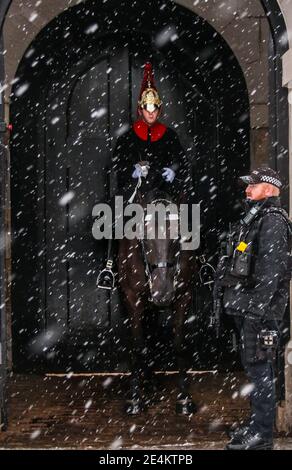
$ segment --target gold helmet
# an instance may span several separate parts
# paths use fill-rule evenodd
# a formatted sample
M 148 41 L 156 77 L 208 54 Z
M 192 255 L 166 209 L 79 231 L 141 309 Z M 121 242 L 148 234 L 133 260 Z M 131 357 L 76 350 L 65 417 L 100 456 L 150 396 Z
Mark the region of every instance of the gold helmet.
M 155 109 L 159 109 L 161 107 L 162 103 L 157 90 L 154 84 L 154 76 L 152 67 L 151 63 L 146 63 L 144 70 L 144 75 L 140 92 L 140 96 L 138 102 L 138 107 L 143 108 L 152 113 Z

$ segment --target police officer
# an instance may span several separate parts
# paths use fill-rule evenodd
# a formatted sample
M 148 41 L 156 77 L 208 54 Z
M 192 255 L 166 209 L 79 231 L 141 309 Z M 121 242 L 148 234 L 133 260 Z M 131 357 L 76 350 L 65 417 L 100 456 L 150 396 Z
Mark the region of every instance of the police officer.
M 118 138 L 113 154 L 111 171 L 116 181 L 115 195 L 123 195 L 124 205 L 137 201 L 136 196 L 138 190 L 143 195 L 155 188 L 167 193 L 178 203 L 186 203 L 191 193 L 191 175 L 189 163 L 175 131 L 159 121 L 162 103 L 154 82 L 154 75 L 151 63 L 145 63 L 144 74 L 138 101 L 138 118 L 129 130 Z M 113 283 L 111 243 L 110 243 L 108 255 L 107 269 L 103 270 L 99 275 L 97 283 L 98 287 L 111 289 Z
M 233 432 L 231 440 L 227 445 L 228 450 L 273 449 L 273 429 L 275 418 L 276 400 L 274 382 L 274 359 L 281 328 L 281 324 L 288 300 L 289 280 L 289 242 L 291 235 L 291 226 L 286 212 L 281 208 L 279 195 L 282 184 L 279 175 L 271 168 L 260 168 L 252 171 L 250 175 L 241 177 L 241 181 L 247 185 L 246 192 L 247 213 L 233 234 L 232 241 L 232 248 L 226 256 L 226 261 L 221 278 L 223 287 L 223 306 L 226 313 L 234 318 L 240 336 L 241 360 L 252 387 L 250 396 L 251 414 L 248 424 Z

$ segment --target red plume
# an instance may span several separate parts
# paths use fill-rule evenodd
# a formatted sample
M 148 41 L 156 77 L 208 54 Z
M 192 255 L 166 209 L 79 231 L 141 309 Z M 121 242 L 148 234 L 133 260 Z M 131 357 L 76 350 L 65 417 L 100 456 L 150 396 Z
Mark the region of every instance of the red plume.
M 141 99 L 142 94 L 146 88 L 147 89 L 150 86 L 156 90 L 156 88 L 154 84 L 154 75 L 152 65 L 150 62 L 147 62 L 144 67 L 144 72 L 143 79 L 140 92 L 139 99 Z

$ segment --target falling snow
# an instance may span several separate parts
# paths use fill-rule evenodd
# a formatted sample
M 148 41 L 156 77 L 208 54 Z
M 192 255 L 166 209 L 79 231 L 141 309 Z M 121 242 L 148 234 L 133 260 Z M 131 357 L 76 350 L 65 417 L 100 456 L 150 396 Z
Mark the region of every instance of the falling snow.
M 267 18 L 259 2 L 247 2 L 195 0 L 188 2 L 188 10 L 159 0 L 159 9 L 150 2 L 133 1 L 130 8 L 102 0 L 96 9 L 81 1 L 67 1 L 68 9 L 47 21 L 44 0 L 18 1 L 19 12 L 7 12 L 11 34 L 3 52 L 7 76 L 0 84 L 0 92 L 11 106 L 12 131 L 10 137 L 11 148 L 3 160 L 12 162 L 6 198 L 12 197 L 11 227 L 5 227 L 0 234 L 0 252 L 12 266 L 7 275 L 7 292 L 11 289 L 13 300 L 12 348 L 14 356 L 28 365 L 33 374 L 45 370 L 34 391 L 28 380 L 22 390 L 27 393 L 25 400 L 14 390 L 10 400 L 20 400 L 15 430 L 21 433 L 23 424 L 30 417 L 26 437 L 31 447 L 49 438 L 51 447 L 70 446 L 72 438 L 67 428 L 75 431 L 77 448 L 155 448 L 189 450 L 202 436 L 211 449 L 217 441 L 224 442 L 226 428 L 244 421 L 255 384 L 243 382 L 238 336 L 233 325 L 224 319 L 220 339 L 216 337 L 210 316 L 213 306 L 210 271 L 200 273 L 205 283 L 193 279 L 191 304 L 184 312 L 184 345 L 189 364 L 187 374 L 198 409 L 182 420 L 175 415 L 178 370 L 174 344 L 178 342 L 172 306 L 144 311 L 145 347 L 139 350 L 139 374 L 145 363 L 157 371 L 145 386 L 147 411 L 134 422 L 124 417 L 124 408 L 129 392 L 131 360 L 131 321 L 121 295 L 121 284 L 125 281 L 142 292 L 131 305 L 136 312 L 143 307 L 143 288 L 154 302 L 162 293 L 156 286 L 159 269 L 149 278 L 135 266 L 135 251 L 127 252 L 121 266 L 131 265 L 129 277 L 122 271 L 111 294 L 96 287 L 97 274 L 105 265 L 107 246 L 104 240 L 98 242 L 92 237 L 93 206 L 109 202 L 115 192 L 116 179 L 113 152 L 118 139 L 126 135 L 137 116 L 137 106 L 144 63 L 149 59 L 154 63 L 155 81 L 163 102 L 160 120 L 177 132 L 191 170 L 179 183 L 180 188 L 192 186 L 189 195 L 201 208 L 201 237 L 204 262 L 195 255 L 191 262 L 215 267 L 220 249 L 220 236 L 227 233 L 229 224 L 243 215 L 242 194 L 236 178 L 248 169 L 249 162 L 267 161 L 268 138 L 279 162 L 285 162 L 288 151 L 269 122 L 268 68 L 280 58 L 271 56 Z M 182 291 L 177 300 L 185 306 L 186 282 L 177 280 L 176 287 Z M 47 415 L 39 412 L 41 400 L 52 400 Z M 0 311 L 4 312 L 11 299 L 3 298 Z M 277 32 L 279 42 L 285 47 L 286 36 Z M 17 374 L 8 378 L 16 388 Z M 12 37 L 23 37 L 21 47 Z M 286 361 L 292 366 L 292 355 L 289 351 Z M 112 269 L 117 277 L 117 259 Z M 125 162 L 120 173 L 129 171 Z M 96 378 L 92 373 L 97 371 L 104 374 Z M 65 411 L 60 416 L 59 402 Z M 292 106 L 292 93 L 287 99 Z M 9 146 L 1 143 L 1 151 Z M 57 440 L 50 427 L 59 435 Z

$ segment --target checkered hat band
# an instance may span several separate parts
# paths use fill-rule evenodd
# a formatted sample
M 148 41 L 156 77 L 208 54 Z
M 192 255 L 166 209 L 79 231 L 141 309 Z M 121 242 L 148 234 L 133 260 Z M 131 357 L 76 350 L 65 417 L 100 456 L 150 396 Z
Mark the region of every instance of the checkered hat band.
M 259 177 L 262 182 L 265 182 L 273 185 L 279 188 L 283 185 L 281 183 L 277 178 L 270 176 L 265 176 L 263 175 Z

